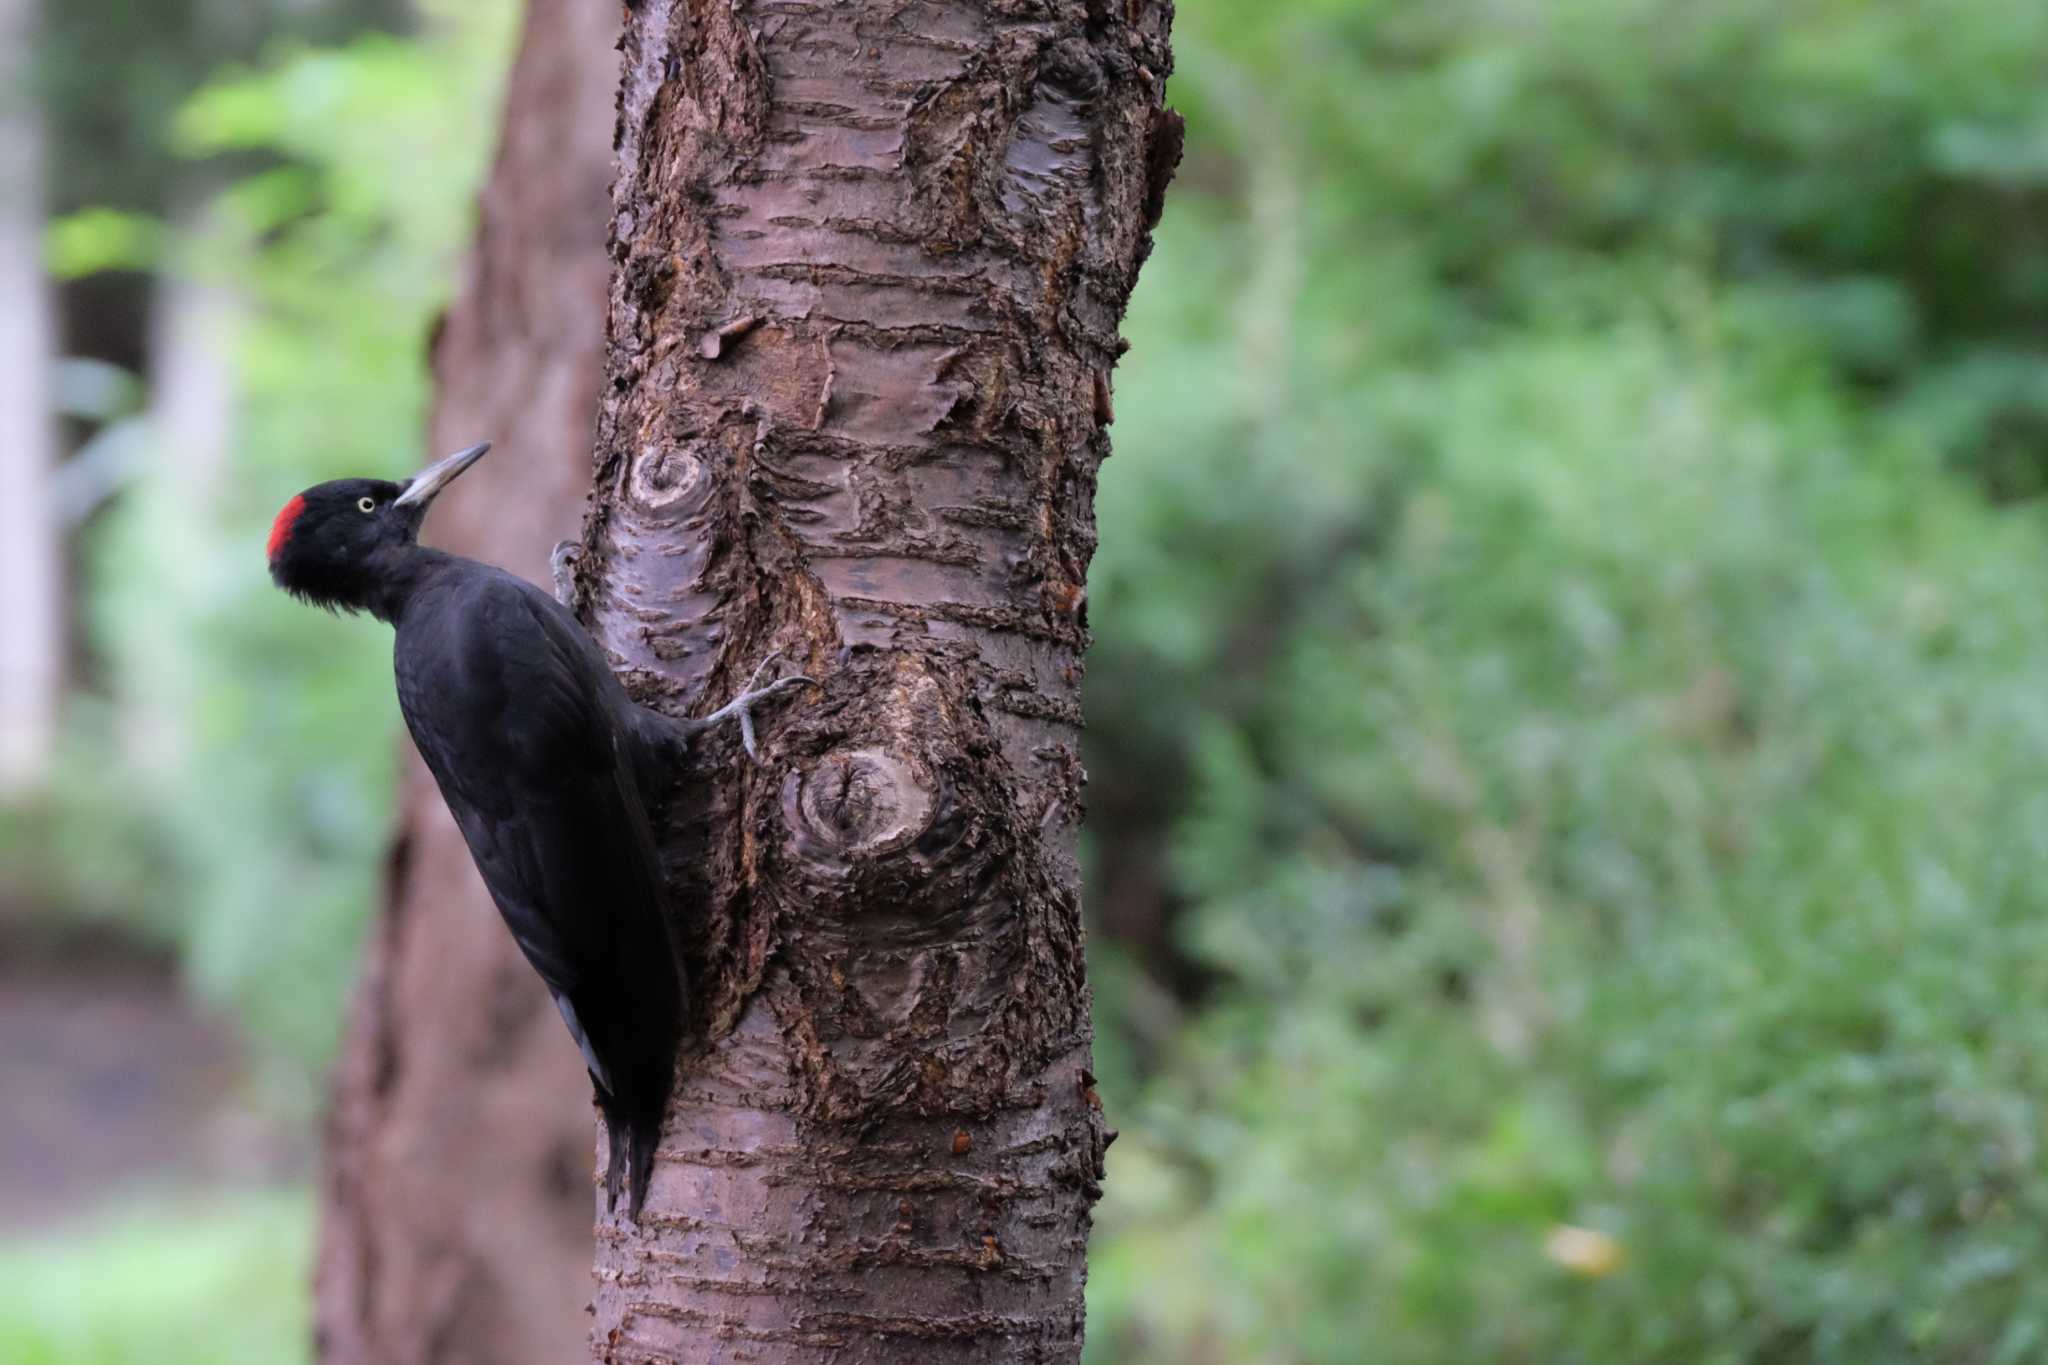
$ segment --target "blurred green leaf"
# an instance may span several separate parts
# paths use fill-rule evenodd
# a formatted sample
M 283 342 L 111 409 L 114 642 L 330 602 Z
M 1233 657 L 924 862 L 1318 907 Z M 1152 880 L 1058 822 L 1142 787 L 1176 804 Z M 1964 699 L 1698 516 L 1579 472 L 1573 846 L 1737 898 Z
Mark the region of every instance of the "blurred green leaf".
M 58 1234 L 0 1242 L 0 1357 L 14 1365 L 286 1365 L 310 1359 L 311 1208 L 305 1197 L 244 1196 L 220 1202 L 192 1201 L 151 1205 Z
M 107 209 L 85 209 L 53 220 L 45 231 L 45 266 L 53 277 L 62 280 L 76 279 L 104 271 L 153 269 L 161 259 L 165 236 L 163 224 L 150 216 Z
M 1748 1362 L 2025 1359 L 2040 1339 L 2044 1100 L 2037 983 L 2048 975 L 2048 804 L 2033 794 L 2048 759 L 2048 609 L 2035 585 L 2047 557 L 2048 431 L 2040 400 L 2048 287 L 2034 156 L 2048 21 L 1992 4 L 1564 4 L 1324 5 L 1183 5 L 1174 98 L 1190 110 L 1190 152 L 1130 318 L 1091 589 L 1090 865 L 1097 889 L 1143 888 L 1196 983 L 1164 1037 L 1128 957 L 1097 986 L 1105 1050 L 1127 1074 L 1102 1090 L 1117 1127 L 1091 1271 L 1091 1361 L 1150 1362 Z M 1598 1263 L 1559 1253 L 1561 1228 L 1603 1249 Z
M 288 87 L 273 73 L 249 73 L 233 77 L 217 77 L 186 102 L 171 124 L 172 148 L 186 155 L 198 155 L 230 149 L 267 148 L 277 146 L 287 127 Z

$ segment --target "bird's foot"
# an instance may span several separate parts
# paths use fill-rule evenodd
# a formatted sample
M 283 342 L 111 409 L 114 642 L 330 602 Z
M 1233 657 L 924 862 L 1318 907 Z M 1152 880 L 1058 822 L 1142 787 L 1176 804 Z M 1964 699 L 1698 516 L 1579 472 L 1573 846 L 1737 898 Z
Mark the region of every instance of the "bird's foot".
M 761 761 L 757 745 L 752 714 L 753 707 L 781 693 L 814 682 L 805 675 L 797 674 L 782 678 L 761 687 L 754 686 L 761 676 L 779 657 L 779 651 L 772 651 L 754 670 L 738 696 L 698 721 L 698 731 L 707 730 L 724 721 L 736 718 L 740 724 L 743 746 L 751 759 L 757 763 Z
M 550 557 L 555 597 L 562 605 L 573 609 L 576 590 L 575 572 L 586 553 L 581 541 L 565 539 L 555 544 Z

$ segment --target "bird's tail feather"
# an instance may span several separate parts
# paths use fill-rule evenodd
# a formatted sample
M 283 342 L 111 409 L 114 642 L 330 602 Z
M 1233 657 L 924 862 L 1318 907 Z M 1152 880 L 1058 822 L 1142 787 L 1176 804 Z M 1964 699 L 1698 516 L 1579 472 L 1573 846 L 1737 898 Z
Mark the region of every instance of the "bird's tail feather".
M 609 1150 L 605 1176 L 606 1206 L 607 1213 L 615 1210 L 625 1168 L 626 1126 L 614 1116 L 606 1115 L 606 1126 Z
M 660 1137 L 661 1117 L 656 1113 L 642 1116 L 607 1116 L 606 1126 L 609 1152 L 605 1179 L 607 1212 L 615 1211 L 623 1183 L 628 1195 L 628 1217 L 638 1222 L 648 1189 Z
M 629 1218 L 637 1223 L 647 1194 L 660 1137 L 661 1118 L 658 1112 L 653 1115 L 632 1121 L 628 1130 L 629 1166 Z

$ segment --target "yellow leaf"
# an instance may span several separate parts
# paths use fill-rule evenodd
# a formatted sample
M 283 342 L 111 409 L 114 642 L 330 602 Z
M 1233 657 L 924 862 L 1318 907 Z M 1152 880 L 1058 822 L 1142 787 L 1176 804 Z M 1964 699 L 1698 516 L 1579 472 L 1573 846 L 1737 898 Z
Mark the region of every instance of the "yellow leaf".
M 1602 1278 L 1619 1270 L 1624 1260 L 1624 1248 L 1616 1240 L 1596 1230 L 1561 1224 L 1552 1226 L 1544 1240 L 1544 1253 L 1557 1265 L 1575 1274 L 1588 1278 Z

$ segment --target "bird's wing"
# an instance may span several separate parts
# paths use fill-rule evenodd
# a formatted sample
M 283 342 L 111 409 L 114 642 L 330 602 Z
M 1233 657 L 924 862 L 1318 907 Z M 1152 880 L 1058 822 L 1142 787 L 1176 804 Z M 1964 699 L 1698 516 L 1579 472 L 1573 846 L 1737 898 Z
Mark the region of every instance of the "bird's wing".
M 594 1076 L 608 1092 L 639 1048 L 635 1034 L 673 1029 L 681 987 L 662 901 L 659 867 L 646 811 L 636 786 L 620 709 L 624 698 L 587 635 L 523 582 L 493 577 L 454 597 L 413 645 L 410 670 L 401 641 L 401 699 L 416 742 L 437 780 L 485 882 L 517 943 L 563 1008 Z

